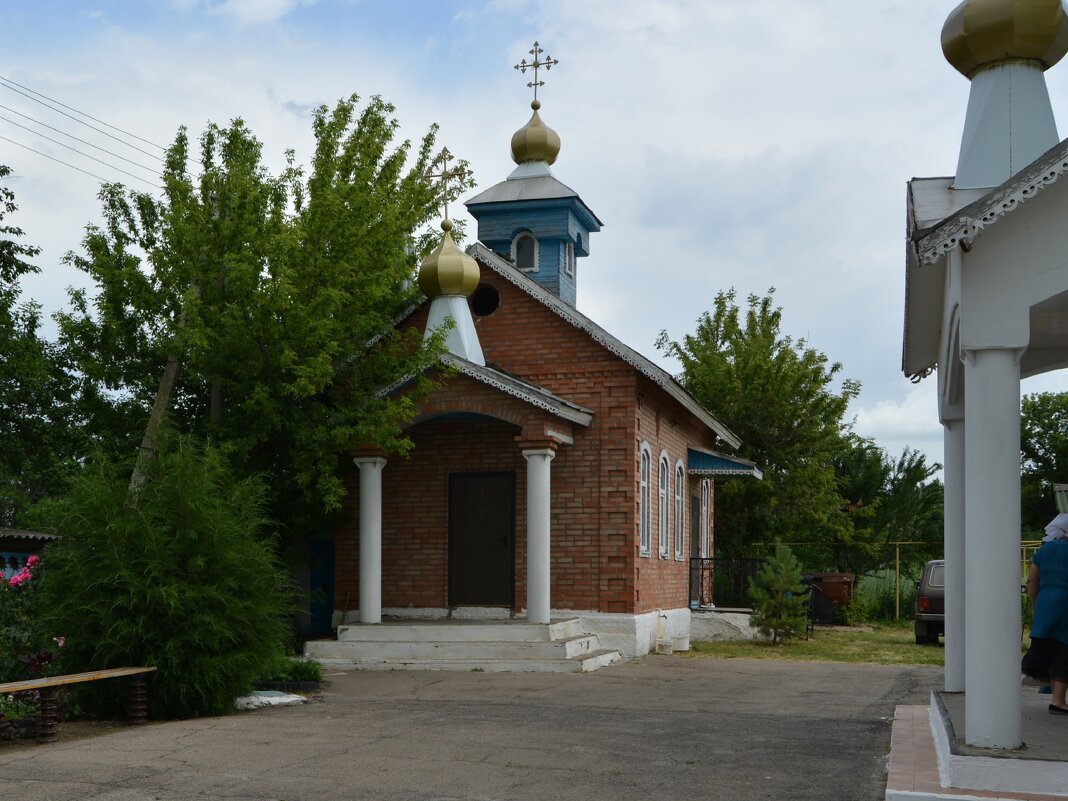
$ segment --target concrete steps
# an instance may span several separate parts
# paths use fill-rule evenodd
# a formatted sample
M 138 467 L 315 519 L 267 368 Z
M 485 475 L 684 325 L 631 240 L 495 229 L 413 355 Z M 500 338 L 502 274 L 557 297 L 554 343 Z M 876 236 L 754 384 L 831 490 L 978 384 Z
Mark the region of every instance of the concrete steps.
M 386 622 L 376 625 L 350 625 L 339 627 L 336 640 L 309 641 L 305 647 L 305 655 L 329 667 L 369 670 L 445 670 L 501 672 L 589 672 L 617 661 L 621 656 L 620 652 L 600 648 L 596 635 L 583 634 L 578 618 L 544 624 L 521 622 Z

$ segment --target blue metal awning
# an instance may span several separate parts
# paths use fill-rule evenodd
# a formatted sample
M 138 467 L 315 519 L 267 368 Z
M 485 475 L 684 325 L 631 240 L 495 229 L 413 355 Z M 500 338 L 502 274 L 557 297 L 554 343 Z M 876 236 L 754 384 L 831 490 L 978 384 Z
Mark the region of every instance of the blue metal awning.
M 728 456 L 717 452 L 694 448 L 688 448 L 688 463 L 687 470 L 689 474 L 703 476 L 737 476 L 750 477 L 760 480 L 763 476 L 761 469 L 753 462 L 736 457 Z

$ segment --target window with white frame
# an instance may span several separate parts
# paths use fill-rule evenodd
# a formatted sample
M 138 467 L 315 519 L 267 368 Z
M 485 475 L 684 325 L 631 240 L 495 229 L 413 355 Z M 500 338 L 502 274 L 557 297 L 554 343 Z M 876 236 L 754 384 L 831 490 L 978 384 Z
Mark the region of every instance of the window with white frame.
M 529 232 L 522 232 L 515 237 L 512 246 L 512 258 L 518 269 L 526 271 L 536 271 L 538 267 L 538 244 L 536 238 Z
M 659 516 L 658 540 L 659 544 L 659 557 L 665 559 L 670 557 L 671 535 L 669 523 L 670 519 L 670 506 L 671 502 L 669 481 L 670 479 L 668 455 L 664 451 L 661 455 L 659 462 L 658 488 Z
M 681 561 L 684 557 L 684 528 L 685 514 L 684 504 L 685 474 L 683 464 L 680 460 L 676 465 L 675 472 L 675 508 L 674 531 L 675 559 Z
M 569 242 L 566 244 L 565 265 L 565 271 L 567 275 L 572 276 L 574 275 L 575 263 L 575 252 L 573 243 Z
M 700 556 L 703 558 L 709 558 L 709 535 L 708 518 L 710 495 L 710 484 L 708 479 L 703 479 L 701 486 L 700 548 Z
M 650 491 L 651 469 L 651 452 L 647 443 L 642 443 L 640 461 L 639 490 L 640 551 L 640 555 L 649 556 L 651 549 L 651 539 L 650 508 L 651 504 Z

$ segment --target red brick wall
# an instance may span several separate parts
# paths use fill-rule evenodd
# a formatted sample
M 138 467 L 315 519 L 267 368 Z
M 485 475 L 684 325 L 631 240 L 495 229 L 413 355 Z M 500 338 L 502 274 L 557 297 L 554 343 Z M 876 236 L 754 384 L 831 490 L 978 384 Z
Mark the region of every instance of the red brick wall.
M 526 463 L 516 439 L 531 439 L 547 427 L 574 435 L 574 445 L 561 445 L 552 463 L 552 608 L 635 613 L 688 605 L 689 512 L 690 494 L 700 494 L 699 482 L 686 482 L 683 560 L 675 560 L 673 543 L 667 560 L 658 557 L 657 461 L 662 449 L 668 450 L 672 492 L 668 499 L 673 508 L 675 461 L 685 459 L 688 442 L 712 448 L 715 437 L 665 392 L 596 342 L 513 285 L 484 269 L 482 282 L 497 287 L 501 303 L 493 315 L 474 319 L 487 362 L 594 411 L 592 424 L 586 428 L 571 424 L 467 377 L 458 377 L 437 391 L 422 407 L 430 414 L 455 410 L 479 411 L 509 422 L 425 420 L 409 430 L 415 446 L 408 458 L 391 457 L 383 473 L 383 607 L 444 607 L 447 603 L 447 493 L 449 472 L 512 470 L 516 476 L 516 609 L 525 607 L 526 539 Z M 353 467 L 345 526 L 338 532 L 336 596 L 338 607 L 356 608 L 358 596 L 358 475 Z M 647 440 L 652 450 L 652 554 L 639 558 L 638 499 L 638 445 Z M 426 306 L 403 325 L 424 326 Z
M 634 502 L 636 577 L 636 611 L 687 606 L 689 601 L 689 560 L 692 537 L 700 533 L 691 531 L 690 516 L 691 495 L 700 496 L 700 478 L 686 475 L 683 497 L 683 544 L 681 560 L 676 559 L 674 542 L 675 508 L 675 472 L 678 461 L 682 461 L 685 472 L 688 446 L 693 445 L 708 448 L 713 447 L 712 435 L 673 399 L 651 382 L 643 378 L 639 381 L 634 444 L 635 498 Z M 651 468 L 649 492 L 651 530 L 649 555 L 640 555 L 640 470 L 641 448 L 647 442 L 651 455 Z M 668 507 L 668 532 L 661 531 L 660 462 L 663 452 L 667 454 L 668 480 L 666 499 Z M 667 538 L 667 558 L 660 557 L 660 544 L 663 537 Z M 709 531 L 711 540 L 711 498 L 709 508 Z

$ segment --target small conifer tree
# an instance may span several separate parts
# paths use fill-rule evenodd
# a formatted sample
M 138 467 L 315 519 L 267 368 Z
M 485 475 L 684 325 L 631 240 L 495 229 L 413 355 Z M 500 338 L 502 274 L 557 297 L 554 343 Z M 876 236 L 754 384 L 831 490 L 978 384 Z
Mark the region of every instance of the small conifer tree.
M 789 638 L 800 636 L 806 630 L 807 600 L 801 577 L 800 563 L 789 548 L 780 544 L 776 544 L 775 552 L 765 563 L 755 578 L 749 580 L 749 592 L 754 611 L 751 623 L 764 634 L 771 636 L 773 645 L 777 645 Z

